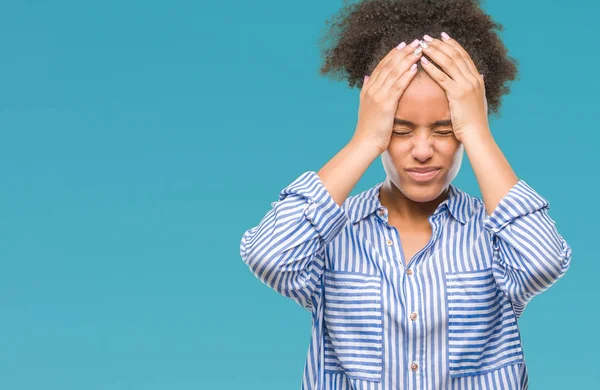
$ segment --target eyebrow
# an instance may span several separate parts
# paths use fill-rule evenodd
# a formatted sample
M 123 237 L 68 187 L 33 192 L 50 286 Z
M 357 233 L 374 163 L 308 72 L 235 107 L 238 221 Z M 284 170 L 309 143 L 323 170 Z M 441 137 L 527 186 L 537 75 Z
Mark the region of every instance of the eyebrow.
M 452 124 L 451 119 L 446 119 L 444 120 L 439 120 L 434 122 L 430 124 L 430 127 L 445 126 L 453 125 Z M 394 124 L 399 125 L 406 125 L 414 127 L 416 125 L 415 124 L 409 121 L 402 119 L 398 118 L 394 118 Z

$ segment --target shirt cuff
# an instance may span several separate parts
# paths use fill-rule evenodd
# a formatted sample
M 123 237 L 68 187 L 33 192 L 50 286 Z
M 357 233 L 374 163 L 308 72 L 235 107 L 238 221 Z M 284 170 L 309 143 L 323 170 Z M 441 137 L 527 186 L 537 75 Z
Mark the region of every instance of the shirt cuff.
M 349 219 L 345 210 L 336 203 L 329 193 L 316 172 L 312 171 L 306 171 L 281 191 L 279 195 L 279 202 L 291 195 L 301 196 L 306 199 L 306 206 L 303 212 L 305 218 L 313 224 L 320 237 L 328 244 L 341 230 Z
M 549 208 L 550 204 L 546 199 L 539 194 L 523 180 L 519 180 L 501 200 L 491 215 L 487 216 L 483 223 L 484 228 L 493 233 L 497 233 L 517 218 L 533 213 L 544 208 Z

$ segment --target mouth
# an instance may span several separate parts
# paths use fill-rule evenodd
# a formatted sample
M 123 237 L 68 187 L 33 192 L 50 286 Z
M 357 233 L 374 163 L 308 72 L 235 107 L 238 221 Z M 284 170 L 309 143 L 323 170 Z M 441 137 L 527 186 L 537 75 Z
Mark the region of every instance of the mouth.
M 423 172 L 414 171 L 406 170 L 406 171 L 410 177 L 411 177 L 416 181 L 421 182 L 425 182 L 429 181 L 435 177 L 441 170 L 441 168 L 436 169 Z

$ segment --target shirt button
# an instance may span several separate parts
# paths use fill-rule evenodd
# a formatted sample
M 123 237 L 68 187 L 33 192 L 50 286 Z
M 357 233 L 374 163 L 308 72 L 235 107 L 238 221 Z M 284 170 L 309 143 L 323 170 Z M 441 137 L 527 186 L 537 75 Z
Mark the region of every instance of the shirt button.
M 417 313 L 416 312 L 412 312 L 410 316 L 411 320 L 415 321 L 417 317 Z
M 414 272 L 410 269 L 407 269 L 406 273 L 408 274 L 406 275 L 412 275 L 413 273 Z
M 417 363 L 415 362 L 413 362 L 411 366 L 411 370 L 413 371 L 417 371 L 418 367 Z
M 391 239 L 387 239 L 386 244 L 387 242 L 388 247 L 389 246 L 393 245 L 393 241 Z
M 379 213 L 380 216 L 383 216 L 385 213 L 386 212 L 382 209 L 380 209 L 378 213 Z

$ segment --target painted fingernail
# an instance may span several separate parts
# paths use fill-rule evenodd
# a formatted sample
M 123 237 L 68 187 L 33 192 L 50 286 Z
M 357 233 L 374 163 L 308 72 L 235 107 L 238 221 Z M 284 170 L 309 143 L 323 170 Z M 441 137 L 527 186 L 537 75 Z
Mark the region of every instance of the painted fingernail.
M 405 42 L 401 42 L 397 47 L 398 50 L 399 48 L 399 50 L 404 48 L 406 45 L 406 43 Z
M 415 63 L 414 62 L 410 68 L 410 71 L 415 71 L 417 68 L 417 64 Z
M 420 41 L 417 39 L 416 39 L 409 45 L 414 48 L 415 48 L 419 45 Z
M 430 63 L 426 58 L 424 55 L 422 58 L 421 56 L 421 60 L 424 64 L 428 64 Z
M 425 36 L 423 37 L 425 41 L 430 42 L 434 41 L 432 40 L 434 39 L 430 36 L 426 34 L 427 35 L 423 35 Z
M 449 35 L 447 33 L 443 32 L 442 31 L 441 35 L 444 40 L 446 40 L 450 39 Z
M 422 47 L 418 47 L 414 52 L 414 54 L 415 56 L 419 56 L 422 52 Z
M 428 48 L 429 47 L 427 43 L 424 41 L 420 41 L 420 46 L 424 49 Z

